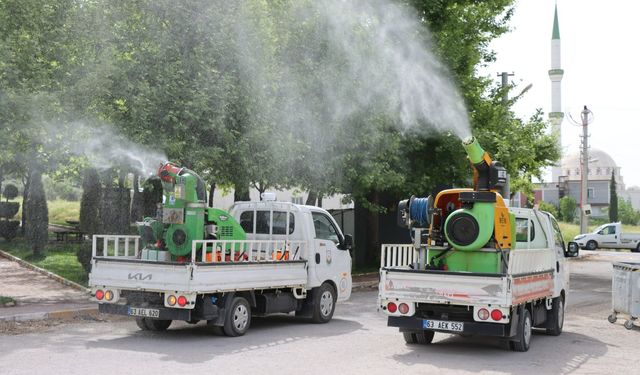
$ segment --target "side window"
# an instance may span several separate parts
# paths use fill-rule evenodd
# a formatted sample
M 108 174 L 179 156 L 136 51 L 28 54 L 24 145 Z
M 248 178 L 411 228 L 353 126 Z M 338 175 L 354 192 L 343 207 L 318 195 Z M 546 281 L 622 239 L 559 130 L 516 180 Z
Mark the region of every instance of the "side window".
M 287 218 L 287 212 L 275 211 L 273 213 L 273 234 L 277 234 L 282 235 L 286 234 Z M 289 223 L 288 234 L 292 234 L 295 228 L 295 224 L 294 215 L 291 213 L 289 213 Z
M 240 216 L 240 224 L 243 229 L 246 233 L 253 233 L 253 211 L 244 211 Z
M 605 232 L 605 234 L 614 234 L 616 233 L 616 229 L 615 226 L 611 225 L 612 226 L 608 226 Z
M 270 232 L 269 228 L 271 223 L 270 216 L 270 211 L 261 211 L 256 211 L 256 227 L 255 234 L 269 234 Z M 273 213 L 273 229 L 272 234 L 281 235 L 286 234 L 286 220 L 287 212 L 275 211 Z M 245 211 L 240 216 L 240 225 L 246 233 L 253 233 L 254 231 L 253 223 L 254 215 L 254 211 Z M 293 213 L 289 213 L 289 234 L 293 234 L 295 227 L 295 222 Z
M 340 241 L 337 231 L 328 217 L 320 213 L 314 212 L 313 211 L 312 216 L 315 230 L 316 234 L 315 237 L 317 239 L 329 240 L 339 245 Z
M 533 221 L 529 219 L 523 218 L 516 218 L 516 242 L 532 242 L 535 237 L 535 226 Z M 526 238 L 529 233 L 529 239 Z M 529 232 L 529 225 L 530 227 L 530 235 Z

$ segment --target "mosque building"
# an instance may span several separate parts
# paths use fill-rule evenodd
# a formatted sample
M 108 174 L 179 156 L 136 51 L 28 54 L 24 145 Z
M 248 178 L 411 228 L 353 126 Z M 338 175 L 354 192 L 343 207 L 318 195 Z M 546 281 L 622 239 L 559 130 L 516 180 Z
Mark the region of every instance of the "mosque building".
M 612 157 L 604 151 L 591 147 L 589 151 L 589 160 L 586 204 L 591 205 L 591 217 L 598 218 L 607 218 L 611 192 L 611 179 L 615 178 L 617 191 L 619 199 L 630 200 L 635 209 L 640 209 L 640 187 L 634 187 L 626 189 L 621 171 Z M 578 151 L 567 155 L 563 155 L 560 163 L 552 167 L 551 182 L 538 184 L 534 190 L 534 203 L 543 201 L 559 207 L 559 200 L 566 196 L 572 197 L 579 205 L 581 200 L 581 153 Z M 561 109 L 561 83 L 564 71 L 561 67 L 561 55 L 560 32 L 556 5 L 554 16 L 551 44 L 551 68 L 548 73 L 551 81 L 551 110 L 549 114 L 549 119 L 552 129 L 558 136 L 558 141 L 561 151 L 561 126 L 564 118 L 564 114 Z

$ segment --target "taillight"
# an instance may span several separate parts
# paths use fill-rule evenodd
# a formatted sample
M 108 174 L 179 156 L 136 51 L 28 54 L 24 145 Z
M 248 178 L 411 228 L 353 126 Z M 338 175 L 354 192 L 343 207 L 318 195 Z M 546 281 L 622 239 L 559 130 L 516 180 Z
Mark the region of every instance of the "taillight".
M 387 306 L 387 310 L 391 313 L 395 313 L 396 312 L 398 308 L 396 304 L 392 302 L 389 302 Z
M 177 300 L 179 306 L 184 307 L 187 303 L 187 298 L 184 296 L 179 296 Z
M 409 311 L 409 306 L 405 303 L 401 303 L 398 307 L 399 312 L 402 314 L 407 314 Z
M 496 321 L 502 320 L 503 316 L 502 312 L 500 310 L 496 309 L 493 309 L 491 313 L 491 318 Z
M 114 297 L 114 293 L 110 290 L 107 290 L 104 294 L 104 299 L 108 301 L 112 301 Z
M 484 308 L 482 308 L 478 310 L 477 314 L 479 319 L 482 320 L 486 320 L 489 318 L 490 314 L 488 310 Z
M 173 306 L 177 303 L 177 299 L 176 296 L 172 295 L 171 295 L 167 298 L 167 302 L 169 306 Z
M 95 294 L 95 298 L 98 300 L 102 300 L 104 298 L 104 294 L 105 294 L 103 290 L 97 290 Z

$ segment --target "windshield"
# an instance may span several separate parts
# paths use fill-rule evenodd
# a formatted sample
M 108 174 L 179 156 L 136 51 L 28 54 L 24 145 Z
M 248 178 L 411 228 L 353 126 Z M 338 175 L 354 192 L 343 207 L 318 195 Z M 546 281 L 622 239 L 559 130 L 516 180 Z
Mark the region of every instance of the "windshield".
M 595 229 L 592 233 L 597 233 L 603 229 L 607 226 L 608 226 L 608 224 L 604 224 L 600 226 Z

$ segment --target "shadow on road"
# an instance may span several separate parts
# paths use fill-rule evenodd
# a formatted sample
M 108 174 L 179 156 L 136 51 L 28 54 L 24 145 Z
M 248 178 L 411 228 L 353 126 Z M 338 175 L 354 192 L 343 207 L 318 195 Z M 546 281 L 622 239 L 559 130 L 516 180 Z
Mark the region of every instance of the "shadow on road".
M 175 361 L 187 363 L 198 363 L 208 361 L 223 355 L 262 349 L 290 343 L 302 340 L 344 335 L 363 328 L 361 324 L 350 320 L 334 319 L 326 324 L 313 324 L 301 319 L 297 319 L 292 316 L 273 316 L 264 318 L 252 318 L 251 326 L 245 336 L 232 338 L 217 334 L 214 328 L 207 326 L 202 323 L 195 325 L 179 324 L 165 332 L 136 331 L 128 336 L 109 339 L 100 339 L 86 343 L 86 349 L 101 348 L 131 352 L 151 353 L 163 356 L 163 360 Z M 207 348 L 207 350 L 193 350 L 194 347 Z
M 574 372 L 589 360 L 603 356 L 607 351 L 607 346 L 604 342 L 585 335 L 569 332 L 565 332 L 557 337 L 550 336 L 535 331 L 530 350 L 524 353 L 509 352 L 506 343 L 497 339 L 491 339 L 484 337 L 462 337 L 453 335 L 429 345 L 406 345 L 410 350 L 405 353 L 392 356 L 395 360 L 407 366 L 428 364 L 444 370 L 477 372 L 486 371 L 497 371 L 503 373 L 530 373 L 538 371 L 542 373 L 560 373 L 565 374 Z M 500 357 L 495 356 L 501 352 L 505 354 Z M 469 355 L 469 359 L 465 360 L 465 355 Z

